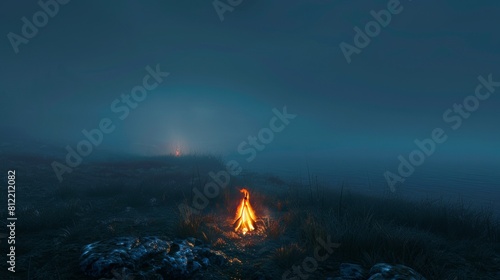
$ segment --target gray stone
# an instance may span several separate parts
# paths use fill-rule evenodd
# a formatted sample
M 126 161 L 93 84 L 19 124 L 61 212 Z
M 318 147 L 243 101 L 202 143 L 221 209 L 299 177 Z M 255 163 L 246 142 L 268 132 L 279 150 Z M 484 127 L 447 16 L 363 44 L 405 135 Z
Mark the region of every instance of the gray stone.
M 386 280 L 386 279 L 381 273 L 377 273 L 373 275 L 367 280 Z
M 403 265 L 392 265 L 384 263 L 380 263 L 373 266 L 370 271 L 371 277 L 367 280 L 426 280 L 425 278 L 411 268 Z
M 192 270 L 192 271 L 196 271 L 202 268 L 202 266 L 199 262 L 195 261 L 193 261 Z
M 392 265 L 384 263 L 380 263 L 373 266 L 369 271 L 368 275 L 361 265 L 346 263 L 342 263 L 340 266 L 340 276 L 336 277 L 329 277 L 325 280 L 364 280 L 368 277 L 368 280 L 427 280 L 413 269 L 403 265 Z
M 364 280 L 365 278 L 366 272 L 361 265 L 348 263 L 342 263 L 340 266 L 340 273 L 341 279 L 350 280 Z
M 94 277 L 116 277 L 117 271 L 128 276 L 132 277 L 148 275 L 157 275 L 167 279 L 188 279 L 198 270 L 206 268 L 211 264 L 221 266 L 227 265 L 227 258 L 222 252 L 214 251 L 202 245 L 201 241 L 195 239 L 170 241 L 161 239 L 157 237 L 146 237 L 142 238 L 126 237 L 120 237 L 105 241 L 100 241 L 84 246 L 81 257 L 80 266 L 86 275 Z

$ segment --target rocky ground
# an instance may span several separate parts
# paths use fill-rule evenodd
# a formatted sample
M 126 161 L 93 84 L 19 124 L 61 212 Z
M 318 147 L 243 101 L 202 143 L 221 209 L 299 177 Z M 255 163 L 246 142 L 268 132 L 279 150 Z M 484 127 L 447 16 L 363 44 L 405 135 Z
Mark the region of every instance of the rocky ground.
M 241 260 L 229 257 L 224 252 L 212 250 L 200 240 L 193 238 L 189 238 L 182 240 L 164 240 L 158 237 L 121 237 L 103 241 L 99 241 L 85 246 L 81 258 L 80 266 L 83 272 L 90 277 L 103 279 L 212 279 L 216 273 L 224 278 L 224 270 L 237 270 L 241 264 Z M 391 280 L 395 279 L 418 280 L 425 280 L 425 278 L 410 268 L 402 265 L 393 265 L 382 263 L 377 264 L 367 271 L 361 265 L 346 263 L 342 263 L 339 268 L 340 276 L 334 278 L 330 277 L 325 278 L 329 280 Z M 271 276 L 256 273 L 251 278 L 258 280 L 272 279 Z M 314 270 L 314 265 L 309 269 L 305 268 L 304 275 Z M 297 277 L 282 276 L 286 279 L 292 279 Z M 242 274 L 241 279 L 247 279 Z
M 415 204 L 390 198 L 377 199 L 351 193 L 342 187 L 329 188 L 285 181 L 273 175 L 246 173 L 236 178 L 198 214 L 181 212 L 180 203 L 192 204 L 193 188 L 202 189 L 209 180 L 208 172 L 222 168 L 218 159 L 204 157 L 139 159 L 89 163 L 80 167 L 61 184 L 54 180 L 49 158 L 24 158 L 10 159 L 2 159 L 9 167 L 17 169 L 17 226 L 16 273 L 14 279 L 270 279 L 427 279 L 450 280 L 473 279 L 500 279 L 500 231 L 497 224 L 482 213 L 427 203 Z M 241 198 L 239 186 L 248 186 L 252 204 L 258 217 L 256 230 L 243 235 L 232 228 L 237 206 Z M 2 206 L 0 220 L 5 220 L 7 214 Z M 1 250 L 6 251 L 6 242 L 1 242 Z

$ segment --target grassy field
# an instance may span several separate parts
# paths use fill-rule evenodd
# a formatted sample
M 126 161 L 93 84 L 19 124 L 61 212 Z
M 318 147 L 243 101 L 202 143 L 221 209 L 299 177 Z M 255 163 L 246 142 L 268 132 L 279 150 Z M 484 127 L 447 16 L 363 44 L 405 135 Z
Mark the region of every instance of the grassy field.
M 235 178 L 199 213 L 186 213 L 177 206 L 182 203 L 192 204 L 193 188 L 202 189 L 210 181 L 209 172 L 223 170 L 223 163 L 219 158 L 208 156 L 186 156 L 181 157 L 132 158 L 117 161 L 95 162 L 80 166 L 61 183 L 56 181 L 48 159 L 29 157 L 4 159 L 8 166 L 17 170 L 16 211 L 18 222 L 16 228 L 17 259 L 15 279 L 87 279 L 79 269 L 78 264 L 82 246 L 96 241 L 119 236 L 162 236 L 169 239 L 195 236 L 231 257 L 231 266 L 225 270 L 210 269 L 211 279 L 250 279 L 265 276 L 269 279 L 280 279 L 284 273 L 314 254 L 322 240 L 330 240 L 340 245 L 310 273 L 311 279 L 324 279 L 328 276 L 338 275 L 339 264 L 345 262 L 357 263 L 368 269 L 378 262 L 405 264 L 429 279 L 500 279 L 500 225 L 488 211 L 470 208 L 464 203 L 441 200 L 413 202 L 394 197 L 372 197 L 352 192 L 348 185 L 320 185 L 313 180 L 306 184 L 285 181 L 275 175 L 246 173 Z M 258 217 L 256 230 L 244 236 L 233 232 L 232 223 L 241 195 L 239 188 L 244 186 L 250 191 L 250 201 Z M 6 207 L 0 209 L 0 220 L 6 221 Z M 7 251 L 6 242 L 1 241 L 2 252 Z

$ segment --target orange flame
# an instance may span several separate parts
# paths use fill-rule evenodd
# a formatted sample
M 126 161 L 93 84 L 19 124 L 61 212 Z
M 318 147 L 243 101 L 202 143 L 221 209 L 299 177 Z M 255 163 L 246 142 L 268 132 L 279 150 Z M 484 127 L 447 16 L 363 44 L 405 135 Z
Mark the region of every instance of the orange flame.
M 255 213 L 252 208 L 249 201 L 249 192 L 245 189 L 241 189 L 240 192 L 244 193 L 244 197 L 238 207 L 236 212 L 236 216 L 235 221 L 233 225 L 237 233 L 240 229 L 244 235 L 249 231 L 253 231 L 255 228 L 255 223 L 256 217 Z

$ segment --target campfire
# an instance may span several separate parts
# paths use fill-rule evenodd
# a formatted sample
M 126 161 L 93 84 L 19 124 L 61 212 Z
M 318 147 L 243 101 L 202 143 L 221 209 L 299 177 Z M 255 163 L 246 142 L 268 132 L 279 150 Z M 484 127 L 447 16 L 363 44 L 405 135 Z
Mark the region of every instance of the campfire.
M 180 147 L 178 147 L 176 148 L 174 153 L 175 157 L 180 157 L 182 154 Z
M 239 205 L 237 209 L 235 218 L 234 227 L 236 232 L 241 231 L 245 235 L 249 231 L 253 231 L 255 228 L 255 224 L 256 218 L 255 213 L 252 208 L 250 204 L 249 197 L 249 192 L 245 189 L 241 189 L 240 192 L 244 194 L 244 196 Z

